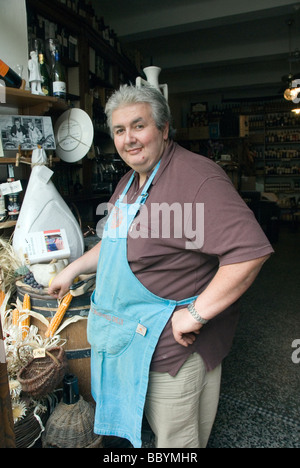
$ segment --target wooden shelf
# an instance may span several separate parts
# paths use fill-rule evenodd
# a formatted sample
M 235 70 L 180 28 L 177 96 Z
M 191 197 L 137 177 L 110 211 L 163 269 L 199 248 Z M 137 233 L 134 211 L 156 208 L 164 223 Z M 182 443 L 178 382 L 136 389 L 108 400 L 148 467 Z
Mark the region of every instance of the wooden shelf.
M 100 54 L 104 59 L 117 64 L 123 71 L 133 78 L 137 77 L 137 69 L 126 56 L 120 54 L 102 38 L 99 31 L 93 29 L 90 23 L 86 19 L 75 13 L 69 8 L 56 0 L 26 0 L 27 4 L 32 8 L 38 11 L 40 15 L 43 15 L 52 21 L 65 27 L 75 35 L 81 38 L 84 37 L 88 45 L 100 51 Z M 85 51 L 88 57 L 88 50 Z
M 0 111 L 2 106 L 9 107 L 17 107 L 19 112 L 17 113 L 24 115 L 42 115 L 46 113 L 51 110 L 61 112 L 68 109 L 68 106 L 66 102 L 60 99 L 54 97 L 50 97 L 35 95 L 31 94 L 29 91 L 18 89 L 5 87 L 5 91 L 6 93 L 5 98 L 5 102 L 0 104 Z
M 0 157 L 0 164 L 15 164 L 16 162 L 16 158 L 15 156 L 13 157 Z M 20 160 L 21 165 L 23 163 L 30 165 L 31 165 L 31 158 L 29 157 L 22 157 Z M 57 163 L 61 161 L 60 159 L 61 158 L 55 157 L 53 158 L 52 159 L 52 163 Z
M 15 226 L 17 222 L 18 221 L 13 221 L 7 220 L 9 221 L 1 222 L 0 225 L 0 230 L 10 228 Z

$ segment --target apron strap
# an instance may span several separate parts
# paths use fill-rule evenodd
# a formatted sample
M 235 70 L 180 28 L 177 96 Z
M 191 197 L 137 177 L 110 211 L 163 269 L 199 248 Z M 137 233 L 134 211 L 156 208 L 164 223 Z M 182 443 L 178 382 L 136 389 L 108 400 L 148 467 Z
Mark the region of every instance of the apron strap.
M 161 159 L 156 165 L 144 187 L 141 194 L 136 201 L 136 203 L 140 205 L 144 204 L 148 196 L 148 190 L 159 168 L 161 161 Z M 130 178 L 124 190 L 119 199 L 120 203 L 122 201 L 129 189 L 133 181 L 136 171 L 135 171 Z
M 192 302 L 197 299 L 198 296 L 194 296 L 180 301 L 176 301 L 176 306 L 185 305 L 186 305 Z
M 124 197 L 128 191 L 134 179 L 135 173 L 135 171 L 134 171 L 127 184 L 119 198 L 119 200 L 121 203 Z

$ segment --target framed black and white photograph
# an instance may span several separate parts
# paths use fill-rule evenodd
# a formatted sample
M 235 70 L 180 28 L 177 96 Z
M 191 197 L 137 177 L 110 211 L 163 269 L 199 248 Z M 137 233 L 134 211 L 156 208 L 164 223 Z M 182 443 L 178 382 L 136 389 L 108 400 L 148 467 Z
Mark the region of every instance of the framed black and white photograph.
M 20 145 L 21 150 L 33 150 L 39 146 L 47 150 L 54 150 L 56 147 L 51 117 L 40 116 L 6 115 L 2 115 L 0 118 L 0 127 L 3 150 L 18 150 Z

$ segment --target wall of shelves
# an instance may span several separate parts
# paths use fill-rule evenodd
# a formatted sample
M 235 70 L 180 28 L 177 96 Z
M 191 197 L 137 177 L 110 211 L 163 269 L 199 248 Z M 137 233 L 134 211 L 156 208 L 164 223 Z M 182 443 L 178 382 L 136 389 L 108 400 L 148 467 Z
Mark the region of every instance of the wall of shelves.
M 299 125 L 300 121 L 300 117 L 290 112 L 277 112 L 267 114 L 260 119 L 261 125 L 258 134 L 258 129 L 250 125 L 250 135 L 255 139 L 255 135 L 259 134 L 262 138 L 260 144 L 256 144 L 256 153 L 255 164 L 257 176 L 263 180 L 265 192 L 273 192 L 277 194 L 280 199 L 286 196 L 293 196 L 297 197 L 300 193 L 300 129 Z
M 94 144 L 88 155 L 78 164 L 69 164 L 67 171 L 65 165 L 54 154 L 55 170 L 55 178 L 60 181 L 64 179 L 62 175 L 68 174 L 69 189 L 62 187 L 61 192 L 66 199 L 78 198 L 83 211 L 87 211 L 84 205 L 90 205 L 97 206 L 97 199 L 101 202 L 110 196 L 109 192 L 94 192 L 92 179 L 97 172 L 98 156 L 103 153 L 103 146 L 107 146 L 110 141 L 109 135 L 104 132 L 104 113 L 103 109 L 108 96 L 123 83 L 134 82 L 138 73 L 135 66 L 122 51 L 119 41 L 114 33 L 106 26 L 107 37 L 100 28 L 100 22 L 95 21 L 95 17 L 86 11 L 73 11 L 74 2 L 67 2 L 63 3 L 58 0 L 26 0 L 29 37 L 39 40 L 45 53 L 48 38 L 52 37 L 61 44 L 62 62 L 66 70 L 68 93 L 67 102 L 53 97 L 49 97 L 32 95 L 29 91 L 22 91 L 18 89 L 7 88 L 6 102 L 2 105 L 8 108 L 19 109 L 13 114 L 28 115 L 50 115 L 54 126 L 56 118 L 71 106 L 79 107 L 87 112 L 93 121 L 95 134 Z M 0 158 L 0 164 L 2 168 L 2 182 L 5 177 L 5 164 L 15 164 L 15 154 L 5 152 L 5 157 Z M 24 165 L 16 170 L 16 178 L 24 180 L 24 188 L 30 173 L 30 165 Z M 75 196 L 74 187 L 78 179 L 82 186 L 82 190 L 79 198 Z M 99 145 L 99 152 L 95 146 Z
M 79 4 L 80 9 L 76 11 L 74 2 L 67 2 L 63 4 L 57 0 L 27 0 L 28 16 L 34 23 L 31 28 L 31 34 L 46 44 L 49 37 L 54 35 L 56 40 L 61 43 L 62 57 L 62 62 L 65 66 L 67 79 L 67 91 L 75 96 L 72 104 L 86 111 L 93 121 L 95 135 L 94 140 L 94 145 L 88 155 L 83 159 L 80 171 L 80 181 L 83 187 L 83 193 L 87 201 L 94 197 L 92 178 L 92 174 L 97 172 L 95 155 L 100 152 L 110 139 L 108 135 L 104 130 L 104 106 L 109 95 L 123 83 L 133 82 L 138 74 L 135 67 L 122 51 L 117 36 L 104 24 L 103 19 L 96 18 L 87 2 Z M 71 37 L 75 49 L 70 55 L 70 47 L 63 45 L 69 41 Z M 62 165 L 56 165 L 56 173 L 64 174 L 66 168 Z M 78 176 L 78 168 L 75 168 L 73 180 Z M 68 196 L 72 196 L 72 190 L 68 192 Z
M 177 130 L 177 141 L 191 150 L 212 158 L 216 160 L 220 159 L 221 154 L 230 154 L 234 162 L 240 165 L 241 174 L 253 181 L 251 190 L 255 190 L 255 180 L 257 189 L 267 192 L 275 192 L 278 198 L 291 197 L 298 197 L 300 193 L 300 116 L 291 112 L 292 104 L 282 100 L 271 102 L 226 104 L 217 109 L 207 110 L 201 112 L 195 111 L 196 105 L 192 106 L 191 113 L 187 119 L 192 127 Z M 214 155 L 211 151 L 213 147 L 218 148 Z
M 76 54 L 76 59 L 78 56 L 78 64 L 70 62 L 70 59 L 66 60 L 63 55 L 65 65 L 69 68 L 78 68 L 78 82 L 80 98 L 80 108 L 85 109 L 85 94 L 90 92 L 90 74 L 94 74 L 98 80 L 98 86 L 105 87 L 115 88 L 119 86 L 121 79 L 125 81 L 131 80 L 137 76 L 137 71 L 135 67 L 125 55 L 121 53 L 121 50 L 111 45 L 111 43 L 104 40 L 102 34 L 87 18 L 80 15 L 67 6 L 56 0 L 27 0 L 27 5 L 31 13 L 38 15 L 39 19 L 46 22 L 50 21 L 54 26 L 51 30 L 55 32 L 56 38 L 63 27 L 71 37 L 76 38 L 78 50 Z M 111 79 L 105 79 L 105 77 L 97 76 L 93 57 L 99 57 L 111 70 Z M 45 37 L 37 37 L 42 40 L 47 40 L 49 33 L 46 27 L 34 31 L 34 34 L 47 36 Z

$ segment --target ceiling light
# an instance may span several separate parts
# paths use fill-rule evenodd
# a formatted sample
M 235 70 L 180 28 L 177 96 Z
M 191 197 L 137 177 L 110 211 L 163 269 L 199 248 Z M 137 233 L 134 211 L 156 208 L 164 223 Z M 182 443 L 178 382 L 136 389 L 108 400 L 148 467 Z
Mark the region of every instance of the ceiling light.
M 299 80 L 295 80 L 291 85 L 291 86 L 284 91 L 284 98 L 289 101 L 293 101 L 298 98 L 298 96 L 300 92 L 300 85 Z
M 292 38 L 291 32 L 292 33 L 291 29 L 295 22 L 292 18 L 288 21 L 289 33 L 289 60 L 290 70 L 288 75 L 282 77 L 282 80 L 285 84 L 284 93 L 283 93 L 285 100 L 292 101 L 297 104 L 298 95 L 300 92 L 300 84 L 299 75 L 293 75 L 292 70 L 292 62 L 299 61 L 300 57 L 299 51 L 297 48 L 295 53 L 292 52 L 292 46 L 291 42 Z
M 292 109 L 292 113 L 293 112 L 298 115 L 300 114 L 300 107 Z

